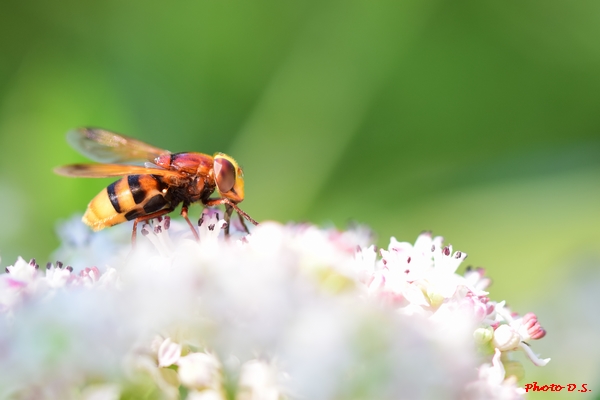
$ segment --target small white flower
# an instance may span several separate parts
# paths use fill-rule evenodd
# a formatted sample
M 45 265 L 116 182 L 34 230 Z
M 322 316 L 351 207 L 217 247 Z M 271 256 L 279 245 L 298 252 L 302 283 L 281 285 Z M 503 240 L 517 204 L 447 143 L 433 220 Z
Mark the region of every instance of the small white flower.
M 516 326 L 521 336 L 523 341 L 538 340 L 542 338 L 546 335 L 546 331 L 541 326 L 538 321 L 537 316 L 533 313 L 528 313 L 514 323 Z
M 40 286 L 40 278 L 39 267 L 33 259 L 28 263 L 19 256 L 14 265 L 6 267 L 6 273 L 0 276 L 0 313 L 7 313 L 8 315 L 26 298 L 35 294 L 38 290 Z
M 39 266 L 35 262 L 35 260 L 31 260 L 28 264 L 24 259 L 19 257 L 14 265 L 6 267 L 6 271 L 10 276 L 13 281 L 22 283 L 25 286 L 29 284 L 34 282 L 38 276 L 38 270 Z
M 355 270 L 357 274 L 358 280 L 363 283 L 368 287 L 369 287 L 374 278 L 375 270 L 377 266 L 377 253 L 374 244 L 366 248 L 359 247 L 356 251 L 354 256 L 355 266 Z
M 218 388 L 221 384 L 221 377 L 220 364 L 215 356 L 205 353 L 191 353 L 181 358 L 177 361 L 179 378 L 182 384 L 187 387 L 193 389 Z
M 479 369 L 479 379 L 469 384 L 466 389 L 465 399 L 470 400 L 517 400 L 524 399 L 525 390 L 517 386 L 515 378 L 512 376 L 505 380 L 505 370 L 501 360 L 501 351 L 496 349 L 491 364 L 484 364 Z
M 281 391 L 277 383 L 277 369 L 273 366 L 263 361 L 256 360 L 252 360 L 247 362 L 242 366 L 241 375 L 239 382 L 240 392 L 237 398 L 239 400 L 279 400 L 282 396 Z
M 45 276 L 45 280 L 49 287 L 55 289 L 64 287 L 68 282 L 71 277 L 72 277 L 71 270 L 67 268 L 60 268 L 51 266 L 47 266 Z
M 199 228 L 200 243 L 207 245 L 216 245 L 219 236 L 221 232 L 226 226 L 226 222 L 222 219 L 218 218 L 221 216 L 214 209 L 206 208 L 203 211 L 202 216 L 198 222 Z
M 180 358 L 182 347 L 180 344 L 172 342 L 170 338 L 166 338 L 160 345 L 157 353 L 158 359 L 158 363 L 159 367 L 167 367 L 172 365 L 178 362 Z
M 501 351 L 505 351 L 514 350 L 518 348 L 521 341 L 520 335 L 509 325 L 504 324 L 495 329 L 492 341 L 492 345 L 497 349 Z
M 161 217 L 153 225 L 147 222 L 142 225 L 141 230 L 142 235 L 152 242 L 156 249 L 162 257 L 168 257 L 173 252 L 174 246 L 169 234 L 169 230 L 171 225 L 171 220 L 169 216 Z
M 474 268 L 468 267 L 465 273 L 465 278 L 471 287 L 478 291 L 484 291 L 491 283 L 491 279 L 485 276 L 485 270 L 482 268 Z

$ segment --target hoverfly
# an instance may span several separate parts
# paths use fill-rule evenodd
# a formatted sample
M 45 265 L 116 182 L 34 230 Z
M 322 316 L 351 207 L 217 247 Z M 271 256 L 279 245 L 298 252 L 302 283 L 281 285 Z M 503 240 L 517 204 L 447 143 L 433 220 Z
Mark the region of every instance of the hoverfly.
M 82 221 L 96 231 L 127 221 L 133 220 L 132 244 L 135 244 L 138 223 L 156 218 L 174 211 L 177 206 L 182 203 L 181 214 L 187 222 L 197 241 L 200 237 L 188 217 L 189 204 L 200 201 L 206 207 L 225 205 L 226 236 L 229 234 L 229 221 L 233 211 L 237 211 L 240 221 L 248 233 L 244 218 L 255 225 L 259 224 L 237 206 L 244 198 L 244 183 L 242 170 L 234 159 L 224 153 L 216 153 L 212 156 L 195 152 L 172 153 L 126 136 L 96 128 L 81 128 L 67 132 L 67 141 L 78 151 L 92 160 L 106 164 L 73 164 L 56 168 L 55 172 L 63 176 L 98 178 L 124 176 L 103 190 L 91 200 L 83 217 Z M 216 198 L 209 198 L 216 190 L 220 196 Z M 129 163 L 145 163 L 145 165 L 126 165 Z

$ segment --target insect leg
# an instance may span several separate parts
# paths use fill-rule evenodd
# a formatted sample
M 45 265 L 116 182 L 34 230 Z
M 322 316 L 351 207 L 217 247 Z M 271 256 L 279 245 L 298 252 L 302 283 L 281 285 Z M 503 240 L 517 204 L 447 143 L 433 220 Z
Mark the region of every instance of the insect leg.
M 193 233 L 196 240 L 197 241 L 199 241 L 199 237 L 198 233 L 195 228 L 191 222 L 188 217 L 188 205 L 186 204 L 182 205 L 181 214 L 187 222 Z
M 248 228 L 245 223 L 245 221 L 243 217 L 240 213 L 238 213 L 238 217 L 241 224 L 244 230 L 248 235 L 250 232 Z
M 226 204 L 225 205 L 225 210 L 224 219 L 226 223 L 225 228 L 225 236 L 228 237 L 229 235 L 230 222 L 231 216 L 234 210 L 230 205 Z
M 219 205 L 228 205 L 232 207 L 237 213 L 250 222 L 254 225 L 258 225 L 258 222 L 253 219 L 246 213 L 242 210 L 234 203 L 228 199 L 226 198 L 217 198 L 215 199 L 210 199 L 205 203 L 204 204 L 209 207 Z
M 132 247 L 133 248 L 135 248 L 136 241 L 137 235 L 137 229 L 138 219 L 134 220 L 132 235 L 131 239 Z
M 170 208 L 164 209 L 153 213 L 138 217 L 134 221 L 132 236 L 132 247 L 135 248 L 137 233 L 137 226 L 138 222 L 141 222 L 156 218 L 169 213 L 173 211 L 175 209 L 171 207 Z

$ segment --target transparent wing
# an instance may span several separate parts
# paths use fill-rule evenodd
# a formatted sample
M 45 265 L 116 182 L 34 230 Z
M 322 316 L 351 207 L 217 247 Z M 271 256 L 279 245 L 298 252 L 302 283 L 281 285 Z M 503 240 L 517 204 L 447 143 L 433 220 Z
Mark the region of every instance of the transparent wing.
M 157 168 L 148 168 L 140 166 L 112 164 L 74 164 L 55 168 L 54 172 L 60 175 L 71 177 L 77 177 L 100 178 L 120 176 L 144 174 L 148 174 L 174 178 L 179 181 L 189 179 L 189 177 L 176 171 Z
M 67 140 L 71 146 L 82 154 L 91 159 L 98 162 L 109 163 L 142 163 L 145 161 L 152 161 L 160 155 L 171 153 L 168 151 L 155 147 L 133 138 L 98 128 L 81 128 L 72 130 L 67 133 Z

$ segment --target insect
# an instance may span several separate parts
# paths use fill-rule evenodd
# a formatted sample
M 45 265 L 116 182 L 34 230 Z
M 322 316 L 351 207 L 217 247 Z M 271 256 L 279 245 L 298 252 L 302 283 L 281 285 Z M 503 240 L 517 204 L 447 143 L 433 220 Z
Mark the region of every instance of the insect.
M 244 219 L 255 225 L 259 224 L 236 205 L 244 200 L 244 183 L 242 170 L 233 158 L 223 153 L 216 153 L 212 156 L 195 152 L 172 153 L 126 136 L 98 128 L 81 128 L 67 132 L 67 141 L 79 152 L 93 160 L 105 164 L 73 164 L 56 168 L 55 172 L 63 176 L 98 178 L 122 176 L 122 178 L 109 185 L 91 200 L 83 217 L 82 221 L 96 231 L 127 221 L 133 220 L 132 244 L 135 244 L 138 223 L 162 216 L 171 212 L 181 203 L 181 214 L 187 222 L 198 241 L 198 233 L 188 217 L 188 208 L 192 203 L 199 202 L 208 207 L 222 205 L 226 206 L 224 218 L 226 222 L 225 234 L 229 235 L 229 223 L 233 210 L 237 211 L 242 226 L 248 232 Z M 209 198 L 216 191 L 220 197 Z M 145 165 L 127 165 L 136 163 Z

